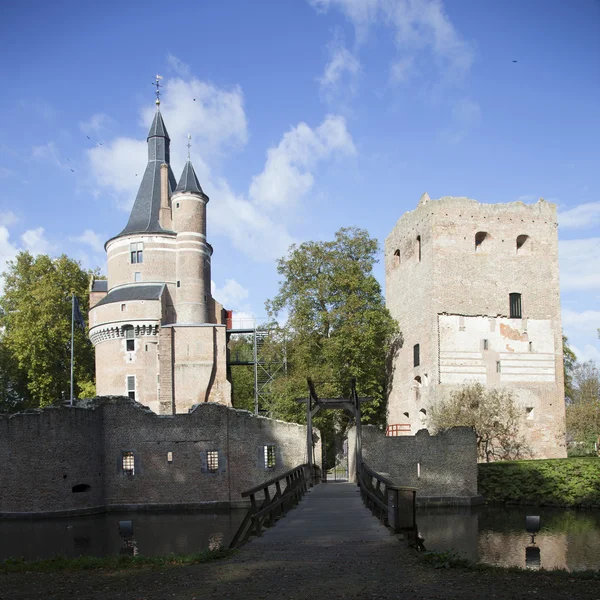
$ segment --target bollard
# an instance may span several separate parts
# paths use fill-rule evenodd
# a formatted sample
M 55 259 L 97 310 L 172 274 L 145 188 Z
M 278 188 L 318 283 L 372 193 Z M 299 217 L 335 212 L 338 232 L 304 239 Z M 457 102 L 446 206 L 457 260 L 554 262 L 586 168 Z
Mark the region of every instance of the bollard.
M 407 530 L 411 530 L 415 528 L 416 524 L 416 488 L 388 486 L 387 491 L 388 517 L 388 526 L 396 533 Z

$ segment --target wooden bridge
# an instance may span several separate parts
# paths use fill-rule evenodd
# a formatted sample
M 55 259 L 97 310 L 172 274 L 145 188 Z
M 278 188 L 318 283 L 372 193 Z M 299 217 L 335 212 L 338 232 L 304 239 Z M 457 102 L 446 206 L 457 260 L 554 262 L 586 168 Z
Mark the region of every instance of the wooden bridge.
M 250 508 L 230 547 L 236 547 L 254 537 L 253 545 L 294 545 L 300 543 L 314 545 L 329 545 L 340 542 L 394 541 L 390 533 L 406 532 L 410 534 L 415 532 L 415 488 L 398 486 L 362 463 L 358 475 L 359 484 L 349 483 L 320 483 L 320 472 L 317 466 L 302 465 L 243 493 L 243 497 L 250 498 Z

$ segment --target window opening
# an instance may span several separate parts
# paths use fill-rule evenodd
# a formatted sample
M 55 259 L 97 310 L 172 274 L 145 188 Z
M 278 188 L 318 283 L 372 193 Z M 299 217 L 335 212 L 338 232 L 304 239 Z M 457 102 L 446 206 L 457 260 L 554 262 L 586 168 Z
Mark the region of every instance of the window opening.
M 135 282 L 139 282 L 142 280 L 142 276 L 141 272 L 135 272 L 134 276 L 134 280 Z
M 419 344 L 415 344 L 413 348 L 413 357 L 414 367 L 416 367 L 420 365 L 420 349 Z
M 409 417 L 409 412 L 404 412 L 403 415 L 407 417 L 408 419 Z
M 489 238 L 489 234 L 486 232 L 480 231 L 482 232 L 477 232 L 475 236 L 475 251 L 479 251 L 483 250 L 485 240 Z
M 416 376 L 414 379 L 415 383 L 419 386 L 421 385 L 422 381 L 421 377 L 420 376 Z
M 133 476 L 135 472 L 135 465 L 134 452 L 130 451 L 122 452 L 122 467 L 123 473 L 129 475 Z
M 522 310 L 521 293 L 510 293 L 509 297 L 510 305 L 510 318 L 522 318 Z
M 137 399 L 136 398 L 136 379 L 135 375 L 130 375 L 128 376 L 127 377 L 127 393 L 129 398 L 133 400 Z
M 423 408 L 418 411 L 424 415 L 428 414 L 427 413 L 426 409 L 424 408 Z
M 91 488 L 91 486 L 87 484 L 78 484 L 72 487 L 72 493 L 83 493 L 89 491 Z
M 176 208 L 179 209 L 180 205 L 180 203 L 178 202 L 176 202 Z
M 397 266 L 400 264 L 400 250 L 398 249 L 396 249 L 394 253 L 394 265 Z
M 178 288 L 181 287 L 181 282 L 178 280 L 176 283 L 176 287 Z
M 533 343 L 531 340 L 528 345 L 529 352 L 533 352 Z
M 530 236 L 526 235 L 519 235 L 516 240 L 516 246 L 517 254 L 524 254 L 527 249 L 529 245 L 528 241 Z
M 273 469 L 276 465 L 276 447 L 273 445 L 264 445 L 264 461 L 265 469 Z
M 496 363 L 496 371 L 497 373 L 501 373 L 501 363 L 502 362 L 498 361 Z
M 218 472 L 219 464 L 219 455 L 218 451 L 212 450 L 214 451 L 207 451 L 207 465 L 209 473 L 214 473 Z
M 489 348 L 489 344 L 488 339 L 484 339 L 483 342 L 483 350 L 488 350 Z
M 534 408 L 532 407 L 527 407 L 526 410 L 526 417 L 528 420 L 532 420 L 534 417 Z
M 131 264 L 143 263 L 143 242 L 135 242 L 130 244 L 130 252 Z
M 417 244 L 418 260 L 420 263 L 421 259 L 421 237 L 420 235 L 416 237 Z
M 124 330 L 126 341 L 126 351 L 135 351 L 135 347 L 134 330 L 132 326 L 126 326 Z
M 126 304 L 121 304 L 121 312 L 125 312 L 126 310 Z

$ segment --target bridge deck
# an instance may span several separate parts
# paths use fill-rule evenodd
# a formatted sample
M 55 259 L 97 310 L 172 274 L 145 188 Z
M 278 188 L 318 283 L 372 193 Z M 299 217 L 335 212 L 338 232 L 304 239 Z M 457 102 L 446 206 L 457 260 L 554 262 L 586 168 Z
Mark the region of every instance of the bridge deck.
M 253 540 L 252 545 L 295 544 L 329 545 L 341 542 L 368 542 L 383 541 L 394 543 L 395 539 L 386 527 L 381 524 L 362 503 L 358 487 L 351 483 L 325 483 L 314 487 L 304 496 L 300 503 L 274 526 L 264 531 L 262 536 Z

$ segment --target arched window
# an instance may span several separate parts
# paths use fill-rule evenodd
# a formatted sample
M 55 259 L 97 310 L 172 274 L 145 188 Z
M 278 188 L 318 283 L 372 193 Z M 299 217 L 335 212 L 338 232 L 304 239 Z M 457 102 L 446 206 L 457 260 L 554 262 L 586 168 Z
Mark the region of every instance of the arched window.
M 415 385 L 416 387 L 420 387 L 422 383 L 421 377 L 420 376 L 416 376 L 414 379 Z
M 486 242 L 490 239 L 490 235 L 487 232 L 481 231 L 476 233 L 475 238 L 475 251 L 478 252 L 483 251 L 487 246 Z
M 393 256 L 394 256 L 394 266 L 398 266 L 400 263 L 400 250 L 398 249 L 396 249 Z
M 530 241 L 528 235 L 522 234 L 517 237 L 516 242 L 516 248 L 517 254 L 528 254 L 530 247 Z
M 416 237 L 417 247 L 417 254 L 418 260 L 420 263 L 421 259 L 421 237 L 420 235 Z

